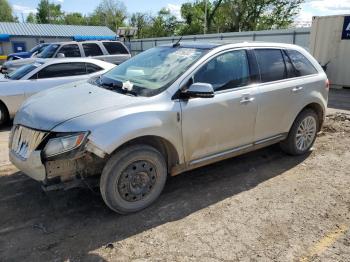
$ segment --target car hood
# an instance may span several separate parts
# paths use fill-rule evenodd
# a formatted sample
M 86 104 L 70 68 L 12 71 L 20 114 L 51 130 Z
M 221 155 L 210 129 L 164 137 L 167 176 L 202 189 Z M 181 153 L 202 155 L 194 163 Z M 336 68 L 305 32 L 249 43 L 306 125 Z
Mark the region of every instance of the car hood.
M 14 81 L 12 80 L 7 78 L 6 79 L 4 75 L 0 74 L 0 82 L 5 82 Z
M 35 60 L 38 58 L 25 58 L 23 59 L 13 60 L 5 62 L 4 65 L 4 66 L 8 68 L 11 67 L 15 67 L 28 64 L 35 62 Z
M 80 82 L 72 83 L 53 88 L 39 93 L 26 100 L 17 113 L 13 124 L 20 124 L 31 128 L 48 131 L 65 122 L 81 116 L 97 112 L 109 108 L 113 107 L 116 109 L 125 107 L 132 104 L 137 103 L 147 98 L 141 97 L 136 97 L 125 95 L 99 87 L 89 83 L 85 80 Z
M 10 56 L 15 57 L 13 56 L 22 57 L 29 57 L 33 54 L 30 52 L 17 52 L 19 53 L 14 53 L 7 55 Z

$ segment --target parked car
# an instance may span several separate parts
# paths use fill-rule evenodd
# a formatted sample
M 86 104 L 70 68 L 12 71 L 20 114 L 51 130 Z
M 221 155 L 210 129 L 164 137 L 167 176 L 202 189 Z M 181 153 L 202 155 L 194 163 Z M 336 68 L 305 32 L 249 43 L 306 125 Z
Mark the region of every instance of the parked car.
M 94 59 L 82 58 L 68 59 L 52 60 L 47 60 L 37 59 L 35 63 L 25 65 L 0 79 L 0 125 L 7 121 L 8 119 L 13 118 L 18 109 L 25 99 L 38 92 L 60 85 L 86 79 L 104 73 L 116 66 L 110 63 Z
M 38 55 L 38 58 L 46 59 L 57 58 L 69 58 L 86 57 L 93 58 L 101 60 L 112 63 L 117 65 L 125 61 L 131 57 L 130 53 L 126 47 L 122 42 L 118 41 L 89 41 L 79 42 L 73 41 L 71 42 L 65 42 L 53 43 L 46 47 L 43 52 Z M 34 62 L 36 58 L 26 58 L 28 59 L 23 59 L 5 62 L 2 67 L 2 73 L 8 73 L 13 71 L 23 65 L 30 64 Z
M 29 52 L 21 52 L 9 54 L 7 57 L 7 61 L 17 60 L 20 59 L 29 58 L 36 55 L 40 54 L 49 44 L 50 43 L 43 43 L 41 44 L 40 44 L 31 49 Z
M 150 49 L 134 57 L 96 79 L 43 92 L 28 99 L 22 106 L 15 118 L 10 140 L 10 158 L 13 164 L 29 176 L 43 183 L 47 190 L 63 186 L 70 187 L 80 181 L 99 176 L 100 191 L 105 202 L 112 210 L 123 214 L 138 211 L 152 204 L 161 193 L 168 175 L 173 175 L 279 142 L 283 150 L 292 155 L 302 155 L 310 150 L 324 121 L 329 87 L 327 77 L 319 64 L 308 52 L 298 46 L 274 43 L 203 44 L 196 43 L 182 43 Z

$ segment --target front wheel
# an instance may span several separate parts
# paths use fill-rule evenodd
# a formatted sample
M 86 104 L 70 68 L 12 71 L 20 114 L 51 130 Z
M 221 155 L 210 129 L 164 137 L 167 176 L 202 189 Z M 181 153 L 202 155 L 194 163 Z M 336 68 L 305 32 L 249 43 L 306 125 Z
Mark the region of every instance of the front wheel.
M 300 113 L 293 124 L 291 129 L 286 140 L 282 141 L 280 145 L 281 145 L 282 150 L 289 154 L 294 155 L 300 155 L 304 154 L 310 150 L 314 143 L 317 135 L 317 131 L 319 128 L 319 120 L 317 115 L 314 111 L 310 109 L 306 109 Z
M 134 145 L 121 150 L 116 153 L 110 158 L 102 172 L 100 183 L 100 190 L 105 203 L 114 211 L 121 214 L 125 214 L 135 212 L 144 209 L 155 201 L 163 190 L 167 176 L 167 168 L 165 160 L 161 153 L 151 146 L 145 145 Z

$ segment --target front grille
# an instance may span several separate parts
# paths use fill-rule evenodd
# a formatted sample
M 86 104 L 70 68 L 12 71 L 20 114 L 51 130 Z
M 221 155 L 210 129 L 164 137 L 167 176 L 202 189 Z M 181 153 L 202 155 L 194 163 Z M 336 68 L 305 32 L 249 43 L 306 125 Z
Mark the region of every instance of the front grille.
M 24 159 L 27 159 L 30 155 L 39 145 L 43 140 L 47 133 L 45 132 L 35 130 L 31 129 L 21 126 L 16 126 L 13 130 L 11 136 L 11 142 L 10 147 L 13 152 L 18 156 Z

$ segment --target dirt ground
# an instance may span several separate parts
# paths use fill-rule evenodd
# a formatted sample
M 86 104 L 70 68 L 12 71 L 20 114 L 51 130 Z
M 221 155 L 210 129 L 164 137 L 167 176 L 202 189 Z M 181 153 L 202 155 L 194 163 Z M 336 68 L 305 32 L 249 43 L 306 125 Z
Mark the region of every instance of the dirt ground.
M 331 110 L 323 131 L 319 136 L 312 152 L 306 156 L 290 157 L 281 152 L 278 146 L 274 146 L 199 169 L 169 179 L 164 192 L 156 203 L 144 211 L 128 216 L 121 216 L 113 213 L 105 206 L 100 196 L 86 189 L 42 193 L 39 184 L 19 172 L 7 161 L 7 130 L 0 131 L 0 261 L 195 261 L 350 261 L 350 114 L 350 100 L 344 100 L 338 108 L 335 97 L 343 97 L 342 92 L 350 97 L 350 90 L 344 91 L 333 91 L 330 101 Z M 342 114 L 336 112 L 343 109 Z

